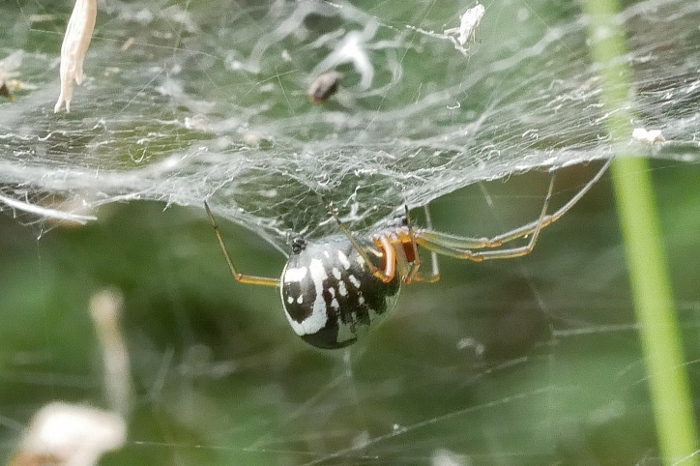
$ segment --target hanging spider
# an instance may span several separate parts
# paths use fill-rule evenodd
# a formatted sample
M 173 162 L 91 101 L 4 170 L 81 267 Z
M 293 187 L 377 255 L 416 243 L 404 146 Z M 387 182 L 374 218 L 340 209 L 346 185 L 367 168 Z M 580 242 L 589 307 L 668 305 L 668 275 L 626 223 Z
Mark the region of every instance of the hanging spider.
M 591 180 L 587 183 L 565 204 L 554 213 L 546 214 L 554 186 L 553 173 L 539 219 L 492 238 L 474 238 L 459 236 L 433 230 L 430 225 L 430 216 L 426 216 L 428 228 L 412 226 L 407 207 L 401 220 L 365 238 L 356 238 L 341 221 L 336 213 L 329 207 L 341 233 L 314 243 L 298 237 L 291 244 L 291 253 L 279 279 L 247 275 L 237 271 L 226 249 L 217 224 L 205 200 L 205 208 L 231 273 L 237 282 L 280 288 L 280 295 L 287 319 L 296 333 L 308 343 L 319 348 L 330 349 L 341 348 L 352 344 L 373 325 L 377 325 L 396 305 L 401 283 L 436 282 L 440 278 L 436 254 L 478 262 L 486 260 L 515 258 L 529 254 L 533 250 L 541 229 L 555 222 L 578 202 L 604 174 L 611 161 L 607 161 Z M 429 274 L 421 273 L 422 260 L 419 246 L 431 252 L 432 269 Z M 523 246 L 503 247 L 506 243 L 530 235 L 528 242 Z

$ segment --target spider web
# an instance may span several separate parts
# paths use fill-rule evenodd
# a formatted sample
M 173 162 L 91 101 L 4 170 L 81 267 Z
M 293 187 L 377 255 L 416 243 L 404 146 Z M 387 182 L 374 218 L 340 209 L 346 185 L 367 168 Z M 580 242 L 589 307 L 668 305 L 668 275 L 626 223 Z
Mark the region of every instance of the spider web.
M 81 289 L 98 282 L 119 282 L 127 295 L 126 325 L 137 394 L 126 447 L 104 464 L 538 464 L 604 457 L 612 464 L 656 459 L 644 390 L 644 379 L 628 297 L 610 292 L 626 280 L 620 246 L 591 226 L 615 222 L 610 210 L 580 219 L 577 251 L 554 246 L 560 259 L 554 266 L 543 259 L 529 266 L 484 265 L 479 279 L 462 265 L 444 264 L 441 293 L 407 290 L 400 300 L 400 316 L 382 328 L 381 335 L 346 352 L 314 353 L 290 336 L 276 295 L 238 287 L 229 294 L 231 277 L 223 273 L 207 283 L 206 269 L 223 261 L 207 229 L 207 248 L 183 240 L 191 231 L 183 205 L 199 209 L 207 198 L 218 218 L 232 220 L 286 253 L 289 234 L 319 237 L 337 229 L 321 196 L 336 205 L 351 231 L 374 229 L 397 209 L 435 204 L 446 230 L 459 232 L 462 220 L 497 216 L 493 231 L 506 232 L 510 214 L 493 191 L 540 209 L 543 190 L 488 187 L 486 207 L 471 212 L 462 201 L 483 197 L 480 182 L 505 179 L 521 173 L 582 164 L 608 158 L 615 151 L 604 130 L 599 81 L 586 44 L 586 19 L 576 6 L 544 1 L 484 1 L 486 9 L 466 58 L 442 32 L 459 26 L 461 15 L 475 4 L 453 1 L 112 1 L 100 2 L 95 35 L 85 61 L 86 80 L 75 91 L 70 114 L 52 112 L 58 93 L 59 48 L 72 2 L 14 1 L 2 6 L 0 52 L 4 77 L 21 81 L 12 101 L 0 100 L 0 193 L 5 210 L 47 215 L 37 230 L 51 229 L 50 217 L 84 220 L 103 205 L 107 225 L 43 236 L 42 241 L 2 239 L 5 263 L 1 268 L 9 348 L 0 377 L 0 437 L 9 456 L 29 415 L 46 399 L 100 400 L 100 382 L 82 358 L 93 330 L 68 299 L 80 293 L 42 283 L 59 283 L 67 262 Z M 700 157 L 697 141 L 700 52 L 700 5 L 693 0 L 630 2 L 617 19 L 627 29 L 628 61 L 633 68 L 635 127 L 662 131 L 665 143 L 617 142 L 636 155 L 660 160 L 654 172 L 667 179 L 666 205 L 675 230 L 669 236 L 677 260 L 691 261 L 697 248 L 697 201 L 680 186 L 693 186 L 692 169 Z M 329 66 L 345 74 L 339 92 L 320 107 L 307 102 L 306 86 Z M 676 274 L 684 328 L 697 331 L 698 298 L 692 272 Z M 82 281 L 75 252 L 93 248 L 107 258 Z M 12 252 L 15 248 L 43 280 L 20 288 Z M 229 245 L 243 264 L 256 265 L 258 246 L 238 237 Z M 121 278 L 115 259 L 149 264 L 135 277 Z M 147 243 L 134 259 L 121 237 Z M 114 205 L 134 200 L 160 202 L 146 207 Z M 17 342 L 26 338 L 42 349 L 32 353 Z M 19 320 L 33 300 L 48 302 Z M 620 442 L 610 431 L 630 432 L 630 442 Z M 50 361 L 48 372 L 34 371 L 38 361 Z M 145 297 L 146 283 L 160 290 Z M 77 241 L 85 233 L 97 246 Z M 14 288 L 33 290 L 29 299 Z M 672 173 L 673 160 L 686 164 Z
M 494 2 L 477 31 L 467 59 L 439 32 L 456 26 L 467 5 L 456 2 L 352 4 L 314 1 L 231 4 L 227 2 L 107 2 L 101 8 L 95 38 L 86 61 L 87 82 L 77 89 L 73 113 L 53 115 L 49 103 L 56 100 L 57 48 L 67 12 L 39 3 L 9 5 L 6 26 L 14 31 L 1 49 L 11 67 L 31 89 L 3 104 L 0 120 L 0 175 L 5 197 L 29 204 L 67 202 L 63 210 L 88 212 L 102 204 L 131 199 L 159 200 L 171 204 L 200 206 L 207 198 L 217 214 L 244 225 L 281 247 L 290 231 L 316 237 L 326 233 L 328 214 L 319 194 L 346 210 L 345 220 L 356 230 L 374 224 L 405 203 L 416 208 L 460 187 L 537 168 L 569 165 L 608 157 L 611 149 L 602 129 L 606 118 L 599 106 L 600 85 L 586 49 L 585 19 L 576 11 L 551 11 L 546 2 Z M 658 150 L 634 149 L 641 155 L 696 161 L 698 63 L 697 6 L 691 2 L 637 2 L 619 16 L 630 32 L 628 61 L 634 66 L 638 97 L 630 104 L 640 117 L 633 126 L 661 131 L 669 142 Z M 334 66 L 346 74 L 339 93 L 323 106 L 312 106 L 304 96 L 308 83 L 321 72 Z

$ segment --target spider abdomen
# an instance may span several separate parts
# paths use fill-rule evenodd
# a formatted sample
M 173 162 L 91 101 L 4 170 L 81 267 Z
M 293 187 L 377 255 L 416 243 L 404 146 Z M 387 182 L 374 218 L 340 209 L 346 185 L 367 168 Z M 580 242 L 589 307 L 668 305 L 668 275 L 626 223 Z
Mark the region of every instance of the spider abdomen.
M 354 343 L 359 335 L 368 331 L 371 325 L 375 326 L 394 308 L 400 287 L 400 279 L 396 277 L 386 283 L 375 277 L 364 259 L 346 236 L 338 236 L 317 244 L 303 241 L 298 241 L 282 273 L 280 281 L 281 296 L 288 321 L 297 334 L 314 346 L 327 349 L 340 348 Z M 383 254 L 369 241 L 359 243 L 377 268 L 382 266 Z

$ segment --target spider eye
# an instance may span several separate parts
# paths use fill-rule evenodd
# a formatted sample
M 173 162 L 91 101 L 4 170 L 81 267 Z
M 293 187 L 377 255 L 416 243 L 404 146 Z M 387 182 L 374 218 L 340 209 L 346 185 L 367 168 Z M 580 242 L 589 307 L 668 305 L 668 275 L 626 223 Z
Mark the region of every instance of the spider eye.
M 298 238 L 294 238 L 291 245 L 292 249 L 292 254 L 296 255 L 301 253 L 306 247 L 308 243 L 305 239 L 301 237 L 296 237 Z

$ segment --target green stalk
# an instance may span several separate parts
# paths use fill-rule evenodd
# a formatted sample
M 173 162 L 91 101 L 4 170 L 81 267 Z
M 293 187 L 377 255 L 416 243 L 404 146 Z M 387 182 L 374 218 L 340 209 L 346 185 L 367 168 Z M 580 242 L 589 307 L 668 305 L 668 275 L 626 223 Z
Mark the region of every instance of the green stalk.
M 649 381 L 649 387 L 660 451 L 664 464 L 697 464 L 694 454 L 698 451 L 698 437 L 692 402 L 681 345 L 681 340 L 667 268 L 659 219 L 647 159 L 619 153 L 612 166 L 613 181 L 637 317 L 640 328 L 640 335 Z M 618 0 L 589 0 L 584 4 L 589 17 L 589 33 L 591 52 L 594 64 L 598 66 L 602 82 L 602 102 L 607 114 L 606 127 L 614 144 L 629 141 L 632 133 L 632 123 L 637 117 L 631 109 L 634 100 L 630 78 L 631 72 L 625 58 L 627 54 L 623 32 L 613 16 L 619 11 Z

